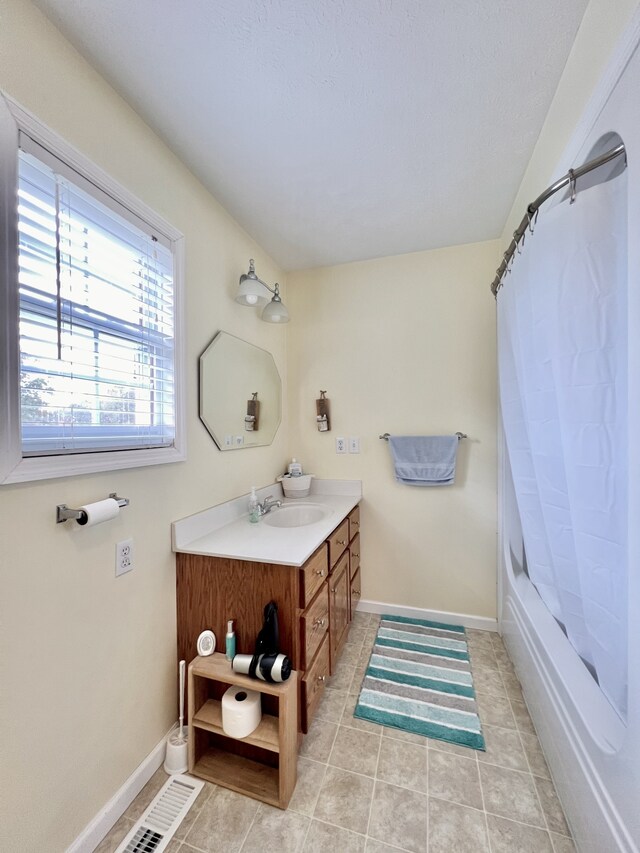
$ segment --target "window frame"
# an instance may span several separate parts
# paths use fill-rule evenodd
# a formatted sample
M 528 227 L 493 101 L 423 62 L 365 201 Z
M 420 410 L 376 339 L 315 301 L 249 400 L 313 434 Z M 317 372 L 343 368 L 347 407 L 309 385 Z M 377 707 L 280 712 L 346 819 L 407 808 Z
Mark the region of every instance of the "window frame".
M 0 485 L 184 461 L 186 457 L 186 400 L 184 310 L 184 236 L 129 191 L 6 94 L 0 91 L 0 274 L 2 278 L 0 295 Z M 18 261 L 18 221 L 17 202 L 19 134 L 21 130 L 91 183 L 168 240 L 173 254 L 174 289 L 174 316 L 175 438 L 172 446 L 23 457 L 20 416 L 20 367 Z

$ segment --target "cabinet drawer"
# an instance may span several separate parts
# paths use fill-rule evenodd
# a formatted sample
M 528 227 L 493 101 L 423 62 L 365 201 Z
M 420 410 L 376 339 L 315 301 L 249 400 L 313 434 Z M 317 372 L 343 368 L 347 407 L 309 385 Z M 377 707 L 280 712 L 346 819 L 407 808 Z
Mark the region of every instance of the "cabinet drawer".
M 360 507 L 358 506 L 353 509 L 348 518 L 349 522 L 349 539 L 353 539 L 354 536 L 359 533 L 360 529 Z
M 328 629 L 329 623 L 329 594 L 328 585 L 325 581 L 313 602 L 301 616 L 300 622 L 301 626 L 301 642 L 303 669 L 307 668 L 313 659 Z
M 349 520 L 347 517 L 331 535 L 328 540 L 329 546 L 329 564 L 332 569 L 345 550 L 349 540 Z
M 326 579 L 329 572 L 327 552 L 327 547 L 324 542 L 320 547 L 301 568 L 301 608 L 306 608 L 313 599 L 322 584 Z
M 318 652 L 311 667 L 301 680 L 301 700 L 303 724 L 303 731 L 308 731 L 315 711 L 324 691 L 329 674 L 329 642 L 328 635 L 324 636 Z
M 360 537 L 357 533 L 355 537 L 351 542 L 349 547 L 350 553 L 350 576 L 352 579 L 358 570 L 360 565 Z
M 361 574 L 359 570 L 352 577 L 350 585 L 350 607 L 351 619 L 356 611 L 361 597 Z

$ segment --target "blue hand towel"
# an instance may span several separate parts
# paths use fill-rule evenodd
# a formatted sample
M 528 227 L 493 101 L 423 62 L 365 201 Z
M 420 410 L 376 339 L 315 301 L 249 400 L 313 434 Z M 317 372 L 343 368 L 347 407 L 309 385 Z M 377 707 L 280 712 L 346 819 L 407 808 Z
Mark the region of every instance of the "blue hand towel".
M 422 486 L 435 486 L 450 485 L 454 483 L 458 437 L 454 435 L 442 436 L 390 436 L 389 443 L 394 463 L 396 480 L 402 484 Z

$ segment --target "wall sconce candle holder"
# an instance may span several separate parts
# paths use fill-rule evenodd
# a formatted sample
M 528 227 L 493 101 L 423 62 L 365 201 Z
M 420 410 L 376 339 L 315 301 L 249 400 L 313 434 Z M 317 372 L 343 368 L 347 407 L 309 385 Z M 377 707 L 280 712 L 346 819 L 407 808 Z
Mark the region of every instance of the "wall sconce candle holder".
M 252 392 L 252 399 L 247 401 L 247 412 L 244 420 L 245 424 L 245 431 L 257 431 L 259 428 L 259 420 L 260 402 L 258 399 L 258 392 Z
M 331 427 L 330 422 L 330 402 L 326 397 L 326 391 L 320 390 L 320 398 L 316 400 L 316 410 L 317 414 L 316 419 L 318 431 L 322 432 L 326 431 L 330 431 Z

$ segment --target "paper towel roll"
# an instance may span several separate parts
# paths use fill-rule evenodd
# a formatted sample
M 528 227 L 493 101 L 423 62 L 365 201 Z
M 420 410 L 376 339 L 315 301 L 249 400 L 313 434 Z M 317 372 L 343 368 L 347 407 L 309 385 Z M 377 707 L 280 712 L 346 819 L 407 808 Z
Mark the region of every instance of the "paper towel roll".
M 258 691 L 248 690 L 239 686 L 232 686 L 224 694 L 222 698 L 222 726 L 225 733 L 231 737 L 240 738 L 246 737 L 256 729 L 261 720 L 261 695 Z
M 81 525 L 91 526 L 109 520 L 118 516 L 120 508 L 117 501 L 112 498 L 110 498 L 79 507 L 86 515 L 77 521 Z

